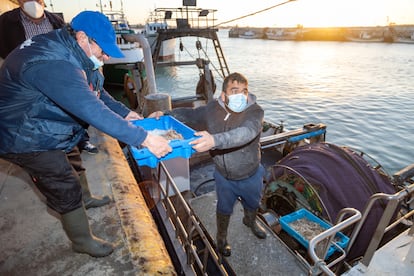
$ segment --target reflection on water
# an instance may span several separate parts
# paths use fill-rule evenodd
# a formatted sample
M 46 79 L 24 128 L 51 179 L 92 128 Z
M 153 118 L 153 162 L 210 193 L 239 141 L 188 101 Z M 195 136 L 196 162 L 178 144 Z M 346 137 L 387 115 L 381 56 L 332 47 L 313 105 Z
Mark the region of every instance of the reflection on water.
M 349 146 L 363 151 L 374 158 L 391 173 L 395 172 L 414 161 L 414 45 L 406 44 L 326 42 L 296 42 L 292 41 L 248 40 L 227 37 L 227 31 L 219 31 L 221 45 L 226 56 L 228 65 L 231 71 L 239 71 L 248 77 L 250 91 L 258 96 L 258 100 L 264 109 L 266 119 L 276 123 L 283 121 L 288 129 L 297 128 L 308 122 L 321 122 L 326 124 L 328 132 L 327 141 L 342 145 Z M 176 68 L 157 68 L 157 91 L 169 93 L 174 97 L 193 94 L 198 80 L 198 74 L 194 66 Z M 176 59 L 183 59 L 187 56 L 185 52 L 177 52 Z M 204 49 L 210 50 L 210 57 L 214 56 L 213 47 L 203 44 Z M 217 79 L 217 96 L 221 90 L 221 81 Z M 186 44 L 190 49 L 195 44 L 189 39 Z

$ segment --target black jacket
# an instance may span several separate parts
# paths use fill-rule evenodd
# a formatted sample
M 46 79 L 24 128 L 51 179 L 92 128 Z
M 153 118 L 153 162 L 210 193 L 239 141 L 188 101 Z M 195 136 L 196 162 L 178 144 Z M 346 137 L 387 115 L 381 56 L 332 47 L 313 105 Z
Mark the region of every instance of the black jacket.
M 20 8 L 16 8 L 1 15 L 0 18 L 0 57 L 5 59 L 10 52 L 19 45 L 26 40 L 24 27 L 22 23 L 20 14 L 21 10 Z M 53 14 L 49 12 L 45 11 L 45 14 L 51 23 L 54 29 L 57 29 L 63 27 L 65 23 L 62 18 Z

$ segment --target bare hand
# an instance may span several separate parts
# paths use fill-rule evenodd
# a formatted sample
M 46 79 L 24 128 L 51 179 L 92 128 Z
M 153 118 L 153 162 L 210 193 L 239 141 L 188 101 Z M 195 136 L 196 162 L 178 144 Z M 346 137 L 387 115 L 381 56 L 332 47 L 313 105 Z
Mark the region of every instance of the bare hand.
M 157 158 L 160 158 L 173 151 L 171 147 L 168 140 L 161 136 L 153 135 L 149 133 L 148 134 L 146 138 L 142 144 L 142 146 L 147 147 L 150 152 L 154 154 Z
M 215 146 L 214 138 L 211 134 L 206 131 L 201 131 L 194 134 L 197 136 L 201 136 L 201 137 L 195 140 L 190 142 L 189 144 L 193 145 L 193 149 L 194 149 L 198 152 L 204 152 L 209 150 Z
M 148 115 L 148 118 L 156 118 L 157 120 L 162 116 L 165 114 L 161 111 L 156 111 Z
M 127 120 L 140 120 L 144 118 L 136 112 L 134 111 L 130 111 L 126 117 L 124 118 Z

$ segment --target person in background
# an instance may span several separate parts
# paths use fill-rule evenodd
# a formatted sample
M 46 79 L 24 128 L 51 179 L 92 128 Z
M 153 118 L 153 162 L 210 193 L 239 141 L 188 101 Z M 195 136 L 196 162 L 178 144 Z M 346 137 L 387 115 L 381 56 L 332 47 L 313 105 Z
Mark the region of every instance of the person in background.
M 55 29 L 59 29 L 65 25 L 64 19 L 56 15 L 45 10 L 45 4 L 43 0 L 18 0 L 19 8 L 14 9 L 5 13 L 0 16 L 0 40 L 2 41 L 0 44 L 0 57 L 4 60 L 11 51 L 26 40 L 31 38 L 36 35 L 47 33 Z M 91 154 L 95 154 L 99 152 L 98 148 L 90 142 L 88 133 L 85 130 L 85 135 L 78 146 L 81 151 L 84 150 Z M 86 125 L 84 129 L 88 129 Z
M 72 243 L 72 249 L 76 252 L 88 254 L 95 257 L 102 257 L 111 254 L 114 249 L 113 244 L 98 238 L 91 232 L 83 201 L 79 174 L 76 168 L 82 165 L 77 144 L 84 134 L 83 122 L 87 123 L 123 142 L 135 146 L 144 146 L 159 159 L 173 150 L 164 137 L 152 135 L 140 127 L 133 125 L 129 120 L 143 118 L 139 115 L 111 97 L 103 87 L 102 76 L 97 69 L 110 57 L 124 57 L 116 43 L 116 37 L 112 25 L 106 16 L 99 12 L 83 11 L 74 17 L 70 24 L 62 28 L 31 38 L 13 50 L 6 58 L 0 70 L 0 157 L 21 167 L 29 173 L 38 189 L 46 198 L 46 205 L 61 215 L 62 227 Z
M 27 39 L 32 38 L 33 36 L 46 33 L 64 26 L 64 21 L 62 18 L 44 10 L 45 5 L 43 0 L 39 0 L 35 1 L 31 0 L 18 0 L 19 7 L 10 11 L 3 13 L 0 17 L 0 38 L 2 42 L 0 44 L 0 57 L 5 59 L 10 52 Z
M 222 90 L 220 97 L 204 106 L 193 108 L 176 108 L 163 114 L 169 114 L 193 128 L 200 131 L 195 133 L 199 138 L 190 143 L 196 151 L 201 152 L 209 151 L 215 164 L 214 178 L 216 183 L 217 205 L 216 209 L 217 229 L 217 235 L 216 239 L 218 250 L 223 256 L 231 256 L 231 248 L 227 241 L 227 230 L 236 200 L 240 199 L 244 209 L 243 223 L 260 239 L 266 238 L 265 230 L 256 222 L 256 216 L 262 195 L 263 185 L 264 169 L 260 162 L 261 154 L 259 141 L 263 123 L 264 111 L 256 102 L 256 97 L 248 91 L 248 81 L 241 73 L 232 73 L 224 79 Z

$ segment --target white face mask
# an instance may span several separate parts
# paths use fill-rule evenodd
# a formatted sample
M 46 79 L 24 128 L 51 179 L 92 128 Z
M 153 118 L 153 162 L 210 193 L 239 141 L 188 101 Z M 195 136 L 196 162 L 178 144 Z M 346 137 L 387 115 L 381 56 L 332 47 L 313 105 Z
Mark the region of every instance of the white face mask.
M 228 108 L 237 113 L 242 112 L 247 106 L 247 96 L 243 93 L 238 93 L 240 94 L 236 94 L 228 96 L 227 95 L 228 101 L 227 105 L 228 107 Z
M 41 18 L 44 14 L 44 7 L 36 1 L 28 1 L 30 2 L 25 2 L 23 5 L 23 10 L 31 17 L 37 19 Z
M 97 70 L 98 69 L 105 64 L 104 63 L 104 62 L 100 60 L 92 53 L 89 41 L 88 40 L 88 44 L 89 50 L 91 54 L 91 56 L 89 56 L 89 59 L 94 63 L 94 67 L 93 70 Z

